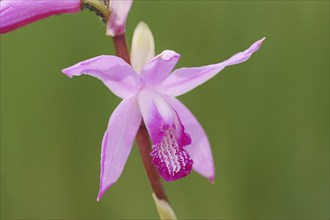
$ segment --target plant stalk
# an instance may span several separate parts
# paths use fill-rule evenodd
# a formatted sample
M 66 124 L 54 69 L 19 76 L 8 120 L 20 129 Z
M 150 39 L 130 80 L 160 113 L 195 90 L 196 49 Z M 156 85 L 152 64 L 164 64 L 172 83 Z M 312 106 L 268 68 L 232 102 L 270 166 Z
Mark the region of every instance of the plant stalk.
M 147 175 L 150 184 L 153 191 L 159 200 L 164 200 L 169 202 L 167 196 L 163 187 L 161 181 L 158 171 L 152 163 L 150 154 L 152 147 L 146 127 L 143 122 L 142 122 L 137 133 L 136 138 L 136 142 L 143 162 Z M 113 37 L 113 41 L 115 48 L 117 56 L 121 57 L 123 59 L 130 65 L 130 55 L 126 41 L 125 34 L 122 34 L 117 36 Z

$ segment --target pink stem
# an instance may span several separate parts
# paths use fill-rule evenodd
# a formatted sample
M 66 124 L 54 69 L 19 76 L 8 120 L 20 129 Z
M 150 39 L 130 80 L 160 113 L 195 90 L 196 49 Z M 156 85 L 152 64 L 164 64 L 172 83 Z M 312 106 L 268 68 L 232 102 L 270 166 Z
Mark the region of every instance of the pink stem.
M 143 162 L 147 175 L 148 179 L 153 191 L 156 195 L 158 199 L 162 200 L 166 200 L 168 203 L 168 198 L 162 185 L 161 180 L 159 174 L 157 170 L 152 163 L 150 154 L 151 150 L 151 144 L 147 130 L 143 122 L 142 122 L 137 133 L 136 138 L 136 142 Z M 123 58 L 126 62 L 130 64 L 130 57 L 125 37 L 125 33 L 117 36 L 113 37 L 113 40 L 116 51 L 117 56 Z

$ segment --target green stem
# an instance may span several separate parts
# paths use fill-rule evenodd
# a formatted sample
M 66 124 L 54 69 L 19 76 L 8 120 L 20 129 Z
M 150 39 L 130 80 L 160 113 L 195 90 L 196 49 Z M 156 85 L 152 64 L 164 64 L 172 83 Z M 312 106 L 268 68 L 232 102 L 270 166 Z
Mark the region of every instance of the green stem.
M 108 1 L 98 0 L 82 0 L 82 8 L 87 8 L 91 10 L 92 11 L 96 12 L 97 15 L 101 17 L 101 19 L 105 24 L 110 14 L 110 12 L 108 8 Z

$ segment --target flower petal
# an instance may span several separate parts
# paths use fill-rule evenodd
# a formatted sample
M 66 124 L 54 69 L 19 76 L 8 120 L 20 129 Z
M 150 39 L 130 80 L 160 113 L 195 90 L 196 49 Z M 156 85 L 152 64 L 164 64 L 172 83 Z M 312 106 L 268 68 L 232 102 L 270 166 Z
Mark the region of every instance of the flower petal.
M 130 99 L 124 99 L 112 114 L 110 118 L 108 127 L 105 133 L 102 145 L 101 160 L 100 190 L 98 196 L 97 200 L 99 201 L 107 189 L 114 183 L 115 183 L 120 176 L 123 170 L 128 157 L 132 147 L 136 134 L 141 123 L 141 116 L 137 102 L 136 98 L 134 97 Z
M 154 39 L 151 31 L 148 26 L 148 25 L 143 22 L 140 22 L 137 26 L 134 31 L 132 42 L 131 51 L 131 55 L 130 55 L 132 67 L 134 68 L 137 73 L 140 73 L 145 64 L 155 56 L 155 50 Z
M 141 113 L 153 143 L 151 155 L 153 157 L 152 162 L 157 167 L 160 174 L 166 181 L 171 181 L 179 179 L 188 175 L 191 171 L 193 162 L 189 154 L 186 149 L 191 142 L 190 136 L 185 131 L 177 114 L 168 103 L 164 100 L 162 96 L 154 91 L 146 89 L 144 89 L 138 94 L 138 99 Z
M 236 54 L 227 60 L 223 62 L 216 64 L 201 67 L 189 68 L 181 68 L 176 70 L 168 77 L 167 77 L 159 87 L 159 91 L 163 91 L 161 92 L 172 96 L 178 96 L 183 94 L 191 90 L 200 85 L 214 76 L 220 71 L 226 67 L 231 65 L 238 64 L 247 60 L 248 60 L 253 53 L 258 50 L 265 38 L 264 38 L 252 44 L 247 50 Z
M 147 89 L 144 89 L 139 92 L 138 99 L 139 104 L 142 116 L 147 127 L 150 136 L 153 143 L 157 143 L 161 142 L 163 134 L 162 133 L 164 125 L 169 126 L 174 124 L 173 115 L 172 111 L 168 105 L 160 96 L 160 95 L 154 92 Z
M 109 20 L 107 26 L 107 30 L 106 35 L 112 36 L 112 37 L 125 33 L 126 20 L 132 4 L 134 2 L 131 0 L 110 0 L 110 6 L 109 4 L 110 13 Z
M 141 71 L 141 77 L 142 79 L 150 84 L 153 84 L 158 83 L 164 80 L 173 69 L 177 63 L 180 57 L 180 54 L 179 54 L 174 51 L 169 50 L 165 50 L 160 54 L 155 57 L 145 65 L 143 69 Z
M 166 97 L 166 101 L 176 110 L 184 126 L 186 131 L 191 137 L 191 145 L 187 149 L 191 156 L 194 162 L 193 168 L 196 172 L 212 181 L 213 181 L 215 173 L 214 163 L 210 146 L 207 136 L 204 130 L 200 124 L 194 116 L 189 110 L 188 108 L 183 105 L 180 101 L 173 97 Z
M 103 55 L 79 63 L 61 71 L 69 77 L 78 76 L 85 74 L 90 75 L 99 79 L 116 95 L 122 98 L 128 98 L 136 94 L 136 92 L 140 89 L 141 85 L 141 81 L 139 76 L 135 72 L 124 60 L 118 57 L 114 56 L 109 56 Z
M 18 0 L 0 0 L 0 20 L 1 18 L 0 27 L 0 34 L 5 33 L 11 31 L 28 24 L 50 16 L 58 14 L 68 13 L 72 13 L 77 12 L 81 10 L 81 4 L 80 0 Z

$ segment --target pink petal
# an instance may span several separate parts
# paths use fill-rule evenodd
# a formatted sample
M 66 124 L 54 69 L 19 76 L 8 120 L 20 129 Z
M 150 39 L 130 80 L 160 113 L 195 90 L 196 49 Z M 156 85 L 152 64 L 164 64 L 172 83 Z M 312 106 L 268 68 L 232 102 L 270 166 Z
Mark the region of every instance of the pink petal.
M 80 0 L 0 0 L 0 34 L 5 33 L 13 30 L 28 24 L 50 16 L 58 14 L 68 13 L 72 13 L 77 12 L 81 10 L 81 4 Z
M 263 38 L 252 45 L 246 50 L 242 52 L 236 54 L 227 60 L 223 62 L 216 64 L 201 67 L 189 68 L 182 68 L 175 70 L 172 74 L 167 77 L 159 87 L 159 91 L 163 91 L 161 92 L 172 96 L 178 96 L 183 94 L 189 91 L 202 84 L 214 76 L 223 69 L 228 66 L 241 63 L 249 59 L 252 54 L 258 50 L 265 38 Z
M 101 160 L 100 190 L 98 196 L 97 200 L 99 201 L 105 192 L 111 185 L 117 181 L 121 174 L 123 170 L 128 157 L 132 147 L 136 134 L 141 123 L 141 116 L 137 102 L 136 97 L 129 99 L 124 99 L 112 114 L 110 118 L 108 127 L 105 133 L 102 145 Z
M 191 171 L 193 162 L 189 154 L 186 149 L 191 142 L 189 135 L 185 131 L 177 114 L 171 106 L 164 100 L 162 96 L 154 91 L 146 89 L 144 89 L 138 94 L 138 99 L 141 113 L 153 143 L 151 155 L 153 157 L 152 162 L 157 168 L 161 176 L 167 181 L 173 181 L 187 176 Z
M 143 69 L 141 71 L 141 78 L 147 82 L 151 84 L 157 83 L 163 81 L 173 69 L 177 63 L 180 57 L 180 54 L 179 54 L 174 51 L 169 50 L 165 50 L 160 54 L 155 57 L 145 65 Z
M 183 105 L 180 101 L 173 97 L 166 97 L 166 99 L 171 106 L 176 110 L 184 126 L 186 131 L 191 137 L 191 145 L 187 149 L 191 156 L 194 162 L 193 167 L 194 170 L 201 175 L 207 178 L 212 182 L 214 178 L 215 172 L 214 164 L 211 150 L 209 142 L 206 134 L 204 130 L 200 124 L 194 116 L 189 110 L 188 108 Z
M 173 113 L 170 107 L 162 98 L 159 94 L 151 90 L 144 89 L 139 92 L 138 99 L 141 112 L 142 115 L 153 143 L 157 143 L 161 142 L 163 134 L 162 133 L 163 128 L 165 125 L 169 126 L 174 124 Z
M 124 60 L 118 57 L 114 56 L 109 56 L 103 55 L 79 63 L 61 71 L 69 77 L 78 76 L 85 74 L 90 75 L 99 79 L 116 95 L 122 98 L 129 98 L 137 93 L 141 86 L 141 82 L 140 78 L 132 68 L 131 66 L 127 64 Z
M 112 36 L 112 37 L 125 33 L 126 20 L 133 1 L 131 0 L 110 0 L 110 4 L 109 7 L 110 11 L 110 15 L 107 27 L 108 25 L 106 34 Z

